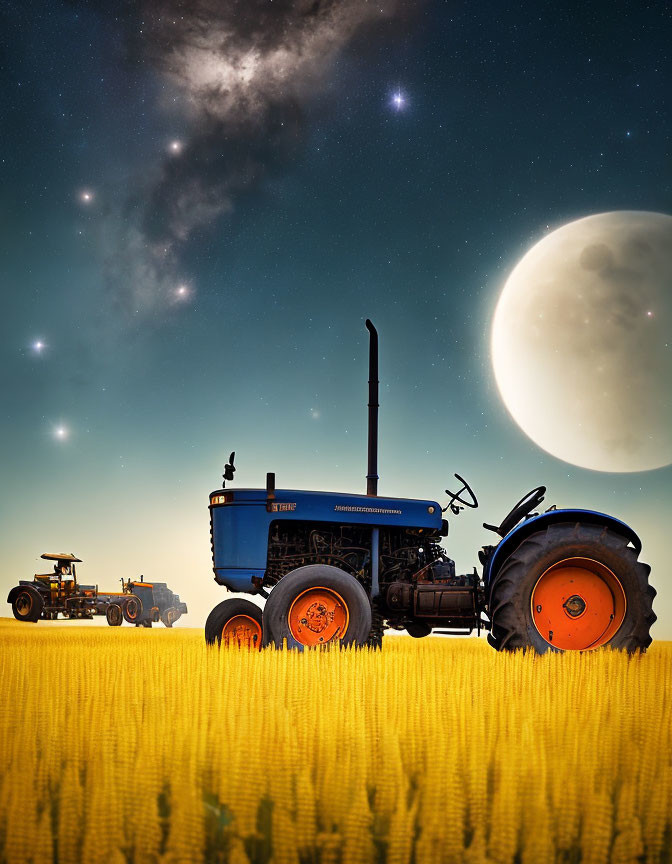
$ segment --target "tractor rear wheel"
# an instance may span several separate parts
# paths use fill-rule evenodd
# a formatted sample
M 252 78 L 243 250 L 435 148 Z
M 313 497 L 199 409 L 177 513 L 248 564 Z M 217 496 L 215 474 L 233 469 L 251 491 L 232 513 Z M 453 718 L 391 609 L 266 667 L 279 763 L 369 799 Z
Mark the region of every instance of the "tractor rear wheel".
M 213 609 L 206 620 L 205 629 L 205 638 L 207 643 L 213 645 L 235 646 L 252 650 L 260 650 L 262 646 L 263 625 L 262 620 L 262 609 L 248 600 L 231 598 L 220 603 Z
M 44 600 L 38 590 L 30 586 L 24 586 L 17 592 L 12 601 L 12 611 L 15 618 L 20 621 L 37 622 L 41 616 L 44 608 Z
M 123 614 L 121 606 L 118 604 L 114 603 L 109 605 L 106 610 L 106 617 L 108 625 L 113 626 L 121 626 L 123 619 Z
M 337 567 L 316 564 L 300 567 L 284 576 L 272 590 L 263 612 L 265 643 L 282 647 L 285 639 L 288 647 L 301 650 L 307 647 L 318 647 L 334 641 L 344 645 L 365 645 L 372 628 L 372 613 L 370 601 L 362 585 L 352 576 Z
M 490 591 L 489 610 L 492 626 L 488 641 L 497 651 L 531 647 L 541 654 L 549 650 L 590 650 L 603 646 L 632 652 L 646 649 L 652 640 L 649 631 L 656 618 L 651 605 L 657 591 L 648 583 L 650 566 L 638 561 L 637 553 L 626 538 L 603 526 L 576 523 L 554 525 L 527 538 L 508 558 L 495 578 Z

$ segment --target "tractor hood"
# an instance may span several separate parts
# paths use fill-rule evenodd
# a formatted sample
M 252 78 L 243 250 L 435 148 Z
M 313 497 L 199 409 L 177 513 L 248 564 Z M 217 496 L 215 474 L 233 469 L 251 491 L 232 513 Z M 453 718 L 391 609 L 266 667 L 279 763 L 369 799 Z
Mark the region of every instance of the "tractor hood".
M 276 521 L 299 520 L 310 522 L 402 527 L 440 531 L 442 527 L 442 513 L 438 502 L 427 500 L 377 497 L 344 493 L 295 490 L 274 490 L 271 497 L 265 489 L 219 489 L 210 494 L 211 529 L 214 572 L 216 581 L 234 591 L 254 591 L 251 580 L 263 578 L 266 567 L 270 524 Z
M 279 518 L 345 523 L 408 527 L 440 530 L 442 522 L 441 508 L 436 501 L 360 495 L 347 493 L 298 490 L 276 490 L 273 501 L 268 501 L 266 489 L 221 489 L 210 494 L 210 506 L 214 508 L 243 506 L 263 507 L 269 517 L 268 521 Z

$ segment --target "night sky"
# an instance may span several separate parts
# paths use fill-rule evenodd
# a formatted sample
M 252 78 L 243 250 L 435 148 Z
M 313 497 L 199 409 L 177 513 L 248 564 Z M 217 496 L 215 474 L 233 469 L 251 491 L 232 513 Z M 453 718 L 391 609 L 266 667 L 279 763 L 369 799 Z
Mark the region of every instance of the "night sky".
M 0 31 L 2 224 L 0 250 L 2 423 L 1 590 L 43 569 L 39 553 L 70 550 L 84 559 L 79 578 L 112 589 L 121 576 L 163 579 L 190 604 L 184 623 L 197 626 L 226 592 L 212 581 L 207 504 L 230 451 L 236 449 L 237 485 L 264 486 L 266 471 L 275 471 L 280 487 L 365 492 L 368 316 L 379 329 L 381 386 L 380 494 L 444 500 L 455 470 L 472 482 L 482 506 L 453 519 L 446 546 L 461 572 L 472 570 L 479 546 L 494 539 L 480 524 L 498 521 L 529 488 L 545 483 L 548 503 L 601 509 L 625 520 L 640 534 L 658 593 L 654 637 L 672 639 L 672 588 L 667 535 L 672 506 L 672 467 L 626 475 L 578 469 L 543 452 L 512 422 L 497 391 L 488 350 L 492 315 L 502 285 L 520 257 L 549 231 L 584 215 L 622 209 L 672 213 L 672 14 L 668 3 L 501 2 L 236 2 L 152 0 L 146 3 L 5 3 Z

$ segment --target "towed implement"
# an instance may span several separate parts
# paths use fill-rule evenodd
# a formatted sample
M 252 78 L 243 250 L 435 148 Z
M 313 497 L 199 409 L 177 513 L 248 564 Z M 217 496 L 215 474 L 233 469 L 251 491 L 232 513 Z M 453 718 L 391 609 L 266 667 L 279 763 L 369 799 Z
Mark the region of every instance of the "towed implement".
M 483 523 L 498 539 L 479 550 L 480 570 L 460 576 L 442 545 L 450 527 L 442 514 L 479 506 L 469 483 L 456 474 L 459 486 L 443 508 L 437 501 L 377 496 L 378 370 L 378 335 L 373 323 L 365 322 L 370 334 L 367 495 L 276 489 L 274 473 L 267 474 L 266 489 L 226 489 L 235 472 L 233 452 L 224 471 L 224 485 L 209 496 L 214 580 L 232 592 L 256 595 L 265 605 L 238 598 L 225 599 L 212 610 L 206 622 L 205 635 L 208 644 L 232 643 L 257 648 L 270 644 L 302 649 L 332 643 L 381 646 L 384 629 L 393 628 L 419 638 L 433 633 L 465 635 L 487 629 L 489 642 L 497 651 L 528 647 L 539 652 L 595 649 L 604 645 L 629 651 L 644 650 L 651 643 L 650 628 L 656 618 L 651 605 L 656 592 L 649 582 L 650 567 L 639 560 L 641 541 L 630 527 L 613 516 L 591 510 L 551 507 L 541 512 L 546 490 L 542 485 L 527 493 L 498 524 Z
M 124 620 L 137 626 L 151 627 L 153 623 L 161 621 L 167 627 L 171 627 L 187 610 L 186 604 L 163 583 L 146 583 L 142 575 L 138 581 L 122 580 L 122 592 L 100 592 L 97 585 L 83 585 L 78 582 L 75 564 L 82 560 L 69 553 L 44 553 L 41 558 L 55 562 L 53 572 L 35 575 L 32 581 L 22 580 L 9 593 L 7 601 L 11 604 L 14 616 L 18 621 L 36 622 L 41 619 L 56 620 L 61 614 L 64 618 L 77 619 L 90 619 L 97 615 L 105 615 L 109 626 L 120 626 Z

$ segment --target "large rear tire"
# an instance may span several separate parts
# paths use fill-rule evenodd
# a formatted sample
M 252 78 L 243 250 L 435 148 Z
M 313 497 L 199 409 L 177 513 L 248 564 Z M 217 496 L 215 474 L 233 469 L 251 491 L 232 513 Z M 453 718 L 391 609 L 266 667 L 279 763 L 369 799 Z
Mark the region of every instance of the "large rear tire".
M 23 586 L 12 599 L 12 611 L 14 616 L 17 620 L 35 623 L 40 619 L 44 608 L 44 601 L 38 590 L 30 586 Z
M 284 576 L 272 591 L 263 612 L 265 642 L 282 648 L 285 640 L 288 648 L 302 650 L 307 647 L 319 647 L 334 641 L 346 645 L 365 645 L 372 628 L 372 613 L 370 601 L 362 585 L 352 576 L 340 569 L 332 566 L 315 564 L 300 567 Z
M 220 603 L 213 609 L 206 620 L 205 629 L 205 635 L 206 643 L 213 645 L 235 646 L 252 650 L 261 650 L 263 640 L 262 609 L 248 600 L 232 598 Z
M 657 591 L 648 583 L 650 566 L 638 561 L 637 551 L 629 545 L 628 539 L 602 526 L 575 523 L 554 525 L 527 538 L 508 558 L 496 576 L 491 588 L 488 609 L 492 624 L 488 642 L 499 651 L 532 648 L 541 654 L 549 650 L 591 650 L 603 646 L 632 652 L 646 649 L 651 642 L 650 629 L 656 618 L 651 605 Z

